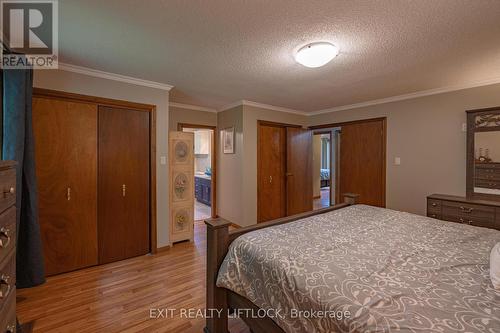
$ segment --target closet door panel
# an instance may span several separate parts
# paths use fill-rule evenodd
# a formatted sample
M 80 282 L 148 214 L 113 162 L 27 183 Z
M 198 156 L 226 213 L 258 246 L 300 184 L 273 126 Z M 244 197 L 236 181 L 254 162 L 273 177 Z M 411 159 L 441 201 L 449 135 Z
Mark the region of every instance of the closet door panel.
M 259 132 L 258 147 L 258 222 L 264 222 L 286 216 L 286 188 L 285 179 L 286 153 L 286 131 L 284 127 L 269 126 L 260 124 L 258 128 Z
M 313 140 L 311 131 L 300 128 L 294 128 L 286 127 L 287 141 L 287 170 L 286 174 L 287 180 L 287 214 L 288 216 L 313 210 L 313 204 L 312 171 L 313 159 L 312 150 Z
M 38 187 L 39 216 L 45 261 L 46 274 L 51 275 L 74 270 L 97 264 L 97 106 L 90 104 L 72 102 L 54 99 L 33 97 L 33 120 L 35 143 L 36 168 Z
M 150 125 L 148 112 L 108 107 L 99 107 L 99 145 L 98 172 L 99 176 L 98 189 L 99 196 L 98 217 L 99 263 L 106 263 L 146 254 L 150 251 L 150 164 Z

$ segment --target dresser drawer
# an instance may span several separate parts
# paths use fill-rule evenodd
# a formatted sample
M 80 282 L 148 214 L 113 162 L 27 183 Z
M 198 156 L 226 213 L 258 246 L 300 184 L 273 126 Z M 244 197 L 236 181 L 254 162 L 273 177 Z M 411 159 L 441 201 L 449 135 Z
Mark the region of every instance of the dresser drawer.
M 15 248 L 16 234 L 16 208 L 12 206 L 12 207 L 0 215 L 0 262 L 2 262 L 7 255 Z
M 441 200 L 429 199 L 427 201 L 427 211 L 428 213 L 441 214 L 442 206 L 442 202 Z
M 4 170 L 0 171 L 0 213 L 5 211 L 6 209 L 15 204 L 16 196 L 16 182 L 15 169 Z
M 15 289 L 7 299 L 5 303 L 5 307 L 1 310 L 0 323 L 0 333 L 16 333 L 16 300 Z
M 500 180 L 500 168 L 499 170 L 491 169 L 477 169 L 475 173 L 475 177 L 476 179 L 493 180 Z
M 495 220 L 495 209 L 494 207 L 478 205 L 466 203 L 453 202 L 449 201 L 442 201 L 442 212 L 443 216 L 448 215 L 464 217 L 473 217 L 483 219 L 488 219 Z
M 500 181 L 491 180 L 487 180 L 475 179 L 475 181 L 474 186 L 476 187 L 494 189 L 500 189 Z
M 7 305 L 7 301 L 11 294 L 15 293 L 16 279 L 16 258 L 15 251 L 12 251 L 0 264 L 0 313 L 4 313 L 5 308 Z
M 453 222 L 470 225 L 479 227 L 492 228 L 497 228 L 496 224 L 494 219 L 482 218 L 461 216 L 443 215 L 442 220 Z

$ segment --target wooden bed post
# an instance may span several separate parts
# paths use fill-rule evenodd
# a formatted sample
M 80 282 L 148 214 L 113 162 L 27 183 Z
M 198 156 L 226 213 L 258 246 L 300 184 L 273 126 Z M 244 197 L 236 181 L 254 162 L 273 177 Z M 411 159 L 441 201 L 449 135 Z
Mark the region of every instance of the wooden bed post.
M 343 195 L 344 199 L 344 203 L 346 203 L 350 205 L 354 205 L 359 203 L 359 194 L 349 193 L 344 193 Z
M 205 333 L 228 333 L 228 317 L 227 294 L 226 289 L 216 287 L 217 276 L 222 262 L 226 255 L 229 244 L 229 227 L 231 223 L 223 219 L 218 218 L 204 221 L 207 227 L 207 281 L 206 288 L 207 292 L 206 303 L 206 307 L 208 315 L 206 321 Z M 218 311 L 222 310 L 219 317 Z

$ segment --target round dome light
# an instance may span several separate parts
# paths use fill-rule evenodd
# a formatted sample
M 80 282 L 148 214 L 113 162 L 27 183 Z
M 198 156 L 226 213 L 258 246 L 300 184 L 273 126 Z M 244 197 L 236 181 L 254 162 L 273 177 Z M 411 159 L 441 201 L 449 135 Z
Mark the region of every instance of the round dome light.
M 304 66 L 311 68 L 315 68 L 323 66 L 330 62 L 334 58 L 339 54 L 339 48 L 334 45 L 330 43 L 324 42 L 317 42 L 306 45 L 298 50 L 295 56 L 296 61 Z

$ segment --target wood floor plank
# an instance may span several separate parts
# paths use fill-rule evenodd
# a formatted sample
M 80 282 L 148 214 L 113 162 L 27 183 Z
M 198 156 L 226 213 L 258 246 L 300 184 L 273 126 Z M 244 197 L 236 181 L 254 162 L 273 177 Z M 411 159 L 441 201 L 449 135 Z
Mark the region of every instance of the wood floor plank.
M 47 283 L 38 287 L 18 291 L 17 315 L 21 323 L 33 322 L 33 333 L 71 332 L 86 333 L 86 332 L 127 333 L 149 332 L 168 333 L 183 332 L 193 333 L 202 332 L 205 322 L 203 318 L 191 319 L 181 318 L 178 314 L 172 318 L 164 318 L 154 319 L 150 318 L 150 309 L 175 309 L 188 308 L 205 309 L 206 261 L 206 228 L 202 222 L 195 222 L 195 241 L 176 244 L 170 249 L 155 255 L 149 255 L 100 266 L 93 267 L 48 278 Z M 230 319 L 230 333 L 249 333 L 248 329 L 241 320 Z

